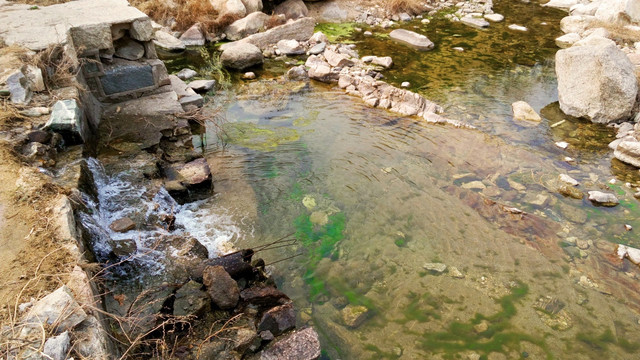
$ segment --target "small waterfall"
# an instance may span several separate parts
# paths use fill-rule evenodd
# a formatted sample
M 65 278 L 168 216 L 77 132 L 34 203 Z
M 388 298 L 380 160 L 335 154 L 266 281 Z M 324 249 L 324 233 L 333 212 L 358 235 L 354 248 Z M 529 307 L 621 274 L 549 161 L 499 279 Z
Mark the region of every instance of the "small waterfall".
M 160 275 L 170 262 L 164 261 L 170 244 L 161 243 L 165 239 L 192 236 L 208 249 L 210 257 L 215 257 L 227 252 L 231 247 L 230 243 L 242 234 L 226 210 L 214 207 L 214 197 L 180 206 L 163 187 L 148 181 L 140 181 L 141 177 L 134 168 L 114 174 L 108 174 L 103 166 L 97 159 L 89 158 L 87 164 L 93 175 L 97 192 L 97 199 L 87 194 L 82 195 L 88 211 L 79 213 L 79 218 L 85 229 L 90 233 L 91 241 L 90 245 L 98 261 L 102 263 L 113 263 L 124 259 L 113 255 L 114 246 L 119 242 L 135 241 L 136 249 L 131 259 L 111 271 L 115 275 L 132 279 L 144 275 Z M 115 221 L 126 217 L 132 219 L 137 225 L 135 229 L 122 233 L 113 231 L 109 226 Z

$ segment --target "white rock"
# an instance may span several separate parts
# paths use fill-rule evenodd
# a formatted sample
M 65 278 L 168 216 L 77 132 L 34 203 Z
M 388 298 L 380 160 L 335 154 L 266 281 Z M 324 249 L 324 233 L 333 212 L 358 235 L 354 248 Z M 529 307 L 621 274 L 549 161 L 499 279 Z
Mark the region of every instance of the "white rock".
M 56 324 L 55 333 L 61 333 L 65 331 L 71 330 L 85 319 L 87 315 L 74 299 L 70 289 L 66 286 L 62 286 L 52 293 L 39 300 L 27 313 L 21 321 L 22 324 L 29 324 L 25 329 L 36 327 L 39 328 L 39 324 L 44 324 L 51 325 Z M 27 334 L 30 331 L 26 330 Z
M 435 44 L 425 36 L 414 32 L 403 29 L 396 29 L 389 34 L 392 39 L 399 42 L 404 43 L 422 51 L 432 50 Z
M 628 259 L 635 264 L 640 264 L 640 249 L 633 248 L 625 245 L 619 244 L 617 250 L 617 254 L 620 259 L 628 258 L 626 259 Z
M 257 33 L 261 30 L 264 29 L 265 23 L 271 16 L 261 12 L 253 12 L 245 17 L 234 22 L 225 29 L 225 34 L 228 40 L 233 40 L 231 41 L 239 40 L 247 36 Z
M 215 80 L 196 80 L 189 83 L 188 87 L 192 89 L 197 93 L 205 93 L 209 91 L 215 86 L 216 82 Z
M 477 28 L 484 28 L 489 27 L 490 23 L 485 20 L 481 18 L 478 18 L 470 16 L 465 16 L 460 19 L 460 21 L 466 25 L 468 25 Z
M 201 28 L 201 25 L 198 23 L 192 26 L 181 35 L 179 39 L 187 46 L 203 46 L 206 42 L 206 38 Z
M 570 185 L 575 186 L 579 185 L 579 182 L 570 176 L 566 174 L 561 174 L 559 177 L 560 181 L 564 182 Z
M 327 43 L 329 42 L 328 38 L 324 33 L 320 32 L 315 32 L 309 39 L 309 41 L 313 43 Z
M 210 0 L 210 2 L 213 7 L 220 15 L 227 14 L 235 15 L 241 18 L 247 14 L 247 10 L 245 6 L 241 0 Z
M 447 268 L 447 266 L 445 264 L 441 263 L 425 263 L 423 266 L 424 269 L 430 271 L 437 273 L 443 273 Z
M 582 34 L 586 30 L 591 27 L 593 23 L 597 21 L 596 16 L 578 15 L 576 16 L 570 16 L 564 17 L 561 21 L 561 30 L 565 33 L 575 33 Z
M 29 82 L 29 87 L 32 91 L 36 92 L 40 92 L 46 90 L 46 89 L 43 77 L 42 70 L 35 66 L 31 65 L 27 65 L 26 69 L 25 74 Z
M 504 16 L 500 14 L 496 13 L 492 14 L 485 14 L 484 17 L 486 19 L 493 22 L 500 22 L 504 20 Z
M 185 68 L 181 70 L 175 75 L 181 80 L 187 80 L 197 76 L 197 72 L 194 70 L 187 68 Z
M 615 195 L 611 193 L 606 193 L 598 191 L 588 191 L 588 199 L 592 202 L 596 204 L 604 206 L 611 207 L 618 205 L 619 201 Z
M 608 0 L 602 2 L 595 13 L 595 17 L 599 20 L 606 23 L 625 23 L 627 17 L 633 22 L 640 22 L 640 2 L 637 0 Z
M 277 49 L 284 55 L 300 55 L 305 53 L 305 49 L 298 41 L 294 40 L 281 40 L 277 42 Z
M 560 148 L 563 149 L 565 149 L 570 145 L 566 142 L 562 141 L 560 142 L 556 142 L 555 145 Z
M 551 0 L 543 5 L 541 6 L 550 7 L 566 10 L 569 10 L 570 8 L 578 3 L 578 0 Z
M 247 72 L 243 74 L 243 79 L 251 80 L 256 78 L 256 74 L 253 72 Z
M 640 168 L 640 142 L 639 142 L 633 138 L 628 140 L 623 138 L 615 140 L 614 142 L 618 141 L 617 146 L 615 146 L 614 157 L 623 162 Z
M 156 46 L 160 47 L 169 51 L 182 51 L 186 49 L 185 45 L 182 41 L 170 34 L 164 31 L 160 30 L 155 32 L 155 38 L 153 41 Z
M 599 37 L 589 37 L 578 42 L 570 48 L 561 50 L 556 53 L 556 72 L 558 80 L 558 92 L 560 107 L 563 112 L 569 115 L 577 117 L 584 117 L 596 123 L 607 123 L 627 119 L 631 116 L 638 92 L 638 87 L 634 66 L 624 52 L 618 49 L 613 41 Z
M 514 119 L 523 121 L 540 122 L 542 119 L 538 113 L 527 103 L 523 101 L 517 101 L 512 104 L 512 110 L 514 115 Z
M 555 39 L 555 42 L 558 47 L 562 49 L 570 47 L 577 42 L 581 40 L 581 36 L 579 34 L 575 33 L 568 33 L 566 34 L 561 36 Z
M 220 59 L 223 65 L 232 69 L 241 70 L 257 65 L 261 65 L 263 62 L 263 56 L 260 48 L 250 43 L 242 42 L 238 42 L 234 43 L 230 43 L 231 46 L 226 47 L 221 56 Z
M 411 83 L 410 85 L 410 82 L 405 82 L 407 81 L 401 83 L 401 87 L 406 88 L 410 87 Z
M 529 30 L 525 27 L 520 25 L 514 24 L 512 24 L 507 27 L 512 30 L 525 32 Z
M 63 360 L 67 359 L 67 354 L 69 349 L 70 343 L 70 338 L 69 333 L 70 332 L 66 331 L 61 334 L 57 336 L 53 337 L 47 339 L 44 346 L 43 353 L 49 358 L 53 360 Z

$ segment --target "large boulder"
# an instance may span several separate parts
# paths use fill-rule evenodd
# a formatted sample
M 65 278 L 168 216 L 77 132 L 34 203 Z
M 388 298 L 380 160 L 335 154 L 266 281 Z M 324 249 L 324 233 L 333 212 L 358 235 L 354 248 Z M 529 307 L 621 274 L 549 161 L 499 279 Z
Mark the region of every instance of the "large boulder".
M 599 20 L 606 23 L 614 23 L 619 22 L 624 23 L 627 18 L 634 22 L 640 22 L 640 1 L 636 0 L 608 0 L 606 1 L 602 1 L 600 5 L 595 13 L 595 17 Z
M 274 14 L 280 14 L 284 15 L 288 19 L 297 19 L 305 17 L 308 15 L 309 11 L 307 7 L 302 0 L 287 0 L 277 6 L 274 10 Z
M 638 92 L 638 86 L 634 66 L 624 52 L 618 49 L 613 41 L 599 37 L 590 37 L 577 43 L 570 48 L 558 51 L 556 55 L 556 72 L 558 80 L 558 88 L 560 108 L 566 114 L 577 117 L 584 117 L 596 123 L 607 123 L 630 118 Z
M 220 59 L 223 65 L 226 67 L 237 70 L 242 70 L 253 66 L 263 64 L 263 55 L 259 47 L 247 42 L 238 42 L 236 43 L 230 43 L 231 46 L 225 47 L 221 55 Z
M 406 44 L 415 48 L 421 51 L 425 51 L 433 49 L 434 43 L 430 40 L 424 35 L 418 33 L 403 29 L 395 29 L 390 34 L 391 39 Z
M 269 30 L 251 35 L 239 41 L 252 44 L 263 50 L 268 48 L 272 45 L 283 39 L 291 39 L 299 41 L 307 41 L 313 34 L 315 26 L 315 20 L 310 17 L 306 17 L 293 21 L 291 21 L 285 24 L 271 28 Z M 226 43 L 219 48 L 223 51 L 230 47 L 235 46 L 235 43 Z
M 577 15 L 573 16 L 568 16 L 563 18 L 560 23 L 561 30 L 565 33 L 576 33 L 581 34 L 592 26 L 597 20 L 595 16 L 583 15 Z
M 265 13 L 259 12 L 254 12 L 243 18 L 238 20 L 234 22 L 225 29 L 225 33 L 228 40 L 236 41 L 241 39 L 247 36 L 257 33 L 265 27 L 265 22 L 271 17 Z
M 213 303 L 221 309 L 229 309 L 233 308 L 237 305 L 240 295 L 236 281 L 232 279 L 230 275 L 226 272 L 222 266 L 207 266 L 204 271 L 203 276 L 203 281 L 208 293 L 212 299 Z

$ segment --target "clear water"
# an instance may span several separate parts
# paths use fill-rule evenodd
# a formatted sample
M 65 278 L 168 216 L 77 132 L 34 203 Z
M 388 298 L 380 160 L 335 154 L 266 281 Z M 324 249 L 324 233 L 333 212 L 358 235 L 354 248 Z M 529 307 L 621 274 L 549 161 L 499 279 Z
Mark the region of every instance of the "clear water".
M 536 3 L 496 1 L 495 10 L 507 16 L 506 22 L 481 31 L 435 19 L 428 25 L 413 22 L 402 27 L 424 32 L 438 44 L 432 52 L 417 53 L 380 36 L 369 38 L 353 35 L 361 55 L 393 56 L 395 67 L 384 75 L 391 84 L 410 80 L 413 89 L 445 106 L 447 116 L 476 125 L 478 131 L 424 124 L 420 120 L 366 107 L 361 101 L 332 86 L 315 83 L 308 85 L 264 80 L 241 83 L 207 103 L 205 110 L 225 117 L 225 126 L 209 126 L 203 138 L 214 175 L 216 196 L 193 210 L 203 214 L 224 210 L 238 221 L 237 248 L 259 246 L 294 232 L 299 242 L 293 247 L 257 253 L 269 263 L 282 289 L 293 298 L 300 313 L 299 323 L 313 325 L 321 335 L 325 356 L 334 359 L 466 359 L 474 353 L 489 359 L 636 359 L 640 350 L 638 268 L 614 257 L 615 242 L 640 246 L 634 231 L 639 228 L 638 205 L 626 183 L 638 184 L 638 171 L 614 161 L 606 145 L 614 136 L 614 130 L 564 116 L 558 109 L 553 65 L 554 41 L 562 13 L 542 8 Z M 617 208 L 594 207 L 586 200 L 567 198 L 558 193 L 560 173 L 566 173 L 580 181 L 579 190 L 612 190 L 622 199 Z M 545 119 L 536 126 L 513 121 L 510 104 L 520 99 L 529 102 Z M 448 270 L 439 275 L 424 268 L 426 263 L 445 263 Z M 531 28 L 524 34 L 505 29 L 512 22 Z M 361 324 L 352 324 L 349 315 L 364 313 Z M 570 148 L 561 151 L 554 142 L 567 141 Z M 623 224 L 632 224 L 635 230 L 627 232 Z M 466 47 L 463 53 L 451 49 L 457 46 Z M 514 213 L 513 207 L 523 210 L 525 214 Z

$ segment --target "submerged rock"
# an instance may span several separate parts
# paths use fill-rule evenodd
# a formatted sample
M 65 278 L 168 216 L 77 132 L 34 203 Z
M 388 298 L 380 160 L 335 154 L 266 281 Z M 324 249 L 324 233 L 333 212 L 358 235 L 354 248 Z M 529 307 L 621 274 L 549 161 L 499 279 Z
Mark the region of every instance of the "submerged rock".
M 424 269 L 434 273 L 436 273 L 440 274 L 445 272 L 447 268 L 446 264 L 440 263 L 425 263 L 423 266 Z
M 278 306 L 268 310 L 263 315 L 257 326 L 257 331 L 270 331 L 275 337 L 295 327 L 296 318 L 293 304 L 289 303 L 284 305 Z
M 430 40 L 424 35 L 418 33 L 403 29 L 396 29 L 389 34 L 390 38 L 394 40 L 411 46 L 421 51 L 427 51 L 433 49 L 434 43 Z
M 341 314 L 342 320 L 345 325 L 352 328 L 356 328 L 363 324 L 367 319 L 370 313 L 368 308 L 364 306 L 360 305 L 348 305 L 342 309 Z
M 515 120 L 535 122 L 539 122 L 543 120 L 538 113 L 527 103 L 524 101 L 517 101 L 512 104 L 512 108 Z
M 113 221 L 109 226 L 109 227 L 112 231 L 120 233 L 124 233 L 134 229 L 136 227 L 136 223 L 134 221 L 127 217 Z
M 486 28 L 490 26 L 489 22 L 482 18 L 478 18 L 470 16 L 465 16 L 460 19 L 460 21 L 464 24 L 472 27 L 479 28 Z

